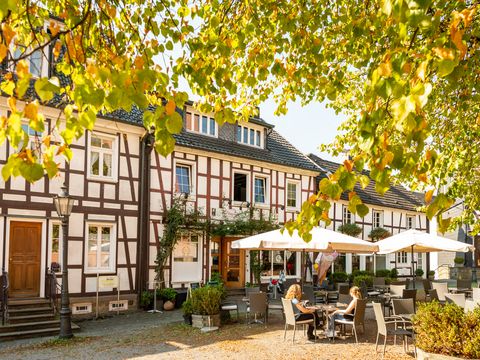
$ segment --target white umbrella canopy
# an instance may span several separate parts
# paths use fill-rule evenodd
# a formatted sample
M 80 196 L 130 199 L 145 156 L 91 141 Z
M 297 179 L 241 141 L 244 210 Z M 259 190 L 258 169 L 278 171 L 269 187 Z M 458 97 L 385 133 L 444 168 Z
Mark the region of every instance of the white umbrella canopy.
M 313 251 L 359 253 L 372 253 L 378 251 L 377 245 L 372 243 L 337 232 L 319 227 L 314 227 L 311 232 L 312 240 L 307 243 L 300 237 L 296 229 L 291 237 L 286 230 L 282 234 L 280 230 L 275 230 L 245 238 L 232 242 L 232 248 L 236 249 L 253 250 L 274 250 Z
M 474 247 L 472 245 L 427 233 L 415 229 L 411 229 L 392 236 L 380 241 L 376 242 L 379 248 L 378 254 L 387 254 L 395 252 L 410 251 L 419 253 L 436 252 L 440 251 L 463 252 L 473 251 Z

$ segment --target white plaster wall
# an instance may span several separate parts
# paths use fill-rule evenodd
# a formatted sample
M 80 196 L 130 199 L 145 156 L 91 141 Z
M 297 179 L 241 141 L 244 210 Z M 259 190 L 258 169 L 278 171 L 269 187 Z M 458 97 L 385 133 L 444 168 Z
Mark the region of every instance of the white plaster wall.
M 81 291 L 81 287 L 82 269 L 69 269 L 68 272 L 68 286 L 70 294 L 75 293 L 80 293 Z
M 83 175 L 75 174 L 70 174 L 69 177 L 69 187 L 68 191 L 72 196 L 83 197 L 84 193 L 84 177 Z M 64 185 L 62 183 L 60 186 Z
M 70 240 L 69 242 L 68 240 L 68 264 L 71 265 L 82 265 L 83 245 L 84 243 L 80 241 L 74 241 Z
M 211 174 L 217 176 L 221 175 L 220 174 L 220 161 L 217 159 L 212 158 L 211 161 Z

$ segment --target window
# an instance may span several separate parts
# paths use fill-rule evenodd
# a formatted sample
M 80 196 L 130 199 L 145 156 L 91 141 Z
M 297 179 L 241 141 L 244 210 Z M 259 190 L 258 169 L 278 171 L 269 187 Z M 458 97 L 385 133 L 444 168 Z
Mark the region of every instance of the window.
M 95 133 L 91 133 L 89 147 L 89 175 L 95 178 L 116 180 L 117 148 L 117 142 L 115 137 L 100 135 Z
M 188 131 L 195 132 L 206 135 L 215 136 L 217 135 L 217 125 L 214 118 L 210 117 L 206 115 L 201 115 L 197 113 L 191 112 L 185 112 L 185 118 L 186 128 Z
M 41 77 L 42 73 L 42 52 L 39 50 L 37 50 L 34 52 L 29 56 L 25 59 L 29 65 L 29 71 L 33 77 Z M 25 52 L 26 48 L 19 45 L 19 47 L 18 45 L 13 53 L 13 57 L 15 60 L 20 58 L 24 52 Z
M 265 204 L 266 202 L 266 179 L 264 178 L 257 177 L 255 178 L 254 187 L 254 199 L 255 203 Z
M 178 241 L 173 252 L 174 261 L 179 262 L 198 262 L 198 243 L 199 245 L 198 235 L 194 234 L 183 234 L 178 236 Z
M 56 272 L 60 271 L 61 261 L 62 248 L 61 239 L 61 226 L 57 223 L 52 223 L 52 228 L 51 243 L 52 241 L 51 250 L 51 259 L 50 268 Z
M 191 192 L 191 170 L 190 166 L 182 165 L 177 165 L 176 168 L 176 186 L 175 191 L 178 193 L 183 193 L 190 194 Z
M 407 252 L 398 252 L 397 255 L 397 263 L 406 264 L 407 262 Z
M 261 251 L 261 262 L 262 276 L 266 276 L 269 277 L 274 276 L 278 276 L 282 270 L 286 275 L 297 275 L 296 262 L 297 264 L 297 253 L 289 251 L 276 251 Z
M 423 267 L 423 253 L 417 253 L 417 268 L 422 269 Z
M 345 205 L 343 208 L 343 223 L 346 224 L 355 223 L 355 219 L 354 214 L 351 213 Z
M 415 216 L 409 215 L 407 215 L 406 218 L 406 229 L 415 229 L 416 227 L 415 220 Z
M 262 147 L 262 131 L 251 128 L 244 126 L 237 125 L 237 142 L 257 147 Z
M 383 227 L 383 211 L 372 210 L 372 227 L 374 228 L 378 228 Z
M 30 148 L 30 150 L 35 151 L 39 153 L 40 152 L 41 144 L 41 140 L 40 140 L 43 134 L 42 132 L 38 132 L 33 129 L 27 124 L 22 124 L 21 126 L 22 128 L 29 137 L 29 139 L 28 144 L 24 147 Z M 19 147 L 23 147 L 23 140 L 19 143 Z
M 247 176 L 246 174 L 238 173 L 234 173 L 234 185 L 233 183 L 234 191 L 234 201 L 244 202 L 247 201 Z
M 298 199 L 298 188 L 299 188 L 297 183 L 289 182 L 287 182 L 287 207 L 296 208 L 299 202 Z
M 99 272 L 113 272 L 115 269 L 115 250 L 116 248 L 114 238 L 114 227 L 111 225 L 105 225 L 87 224 L 87 240 L 86 244 L 87 248 L 87 258 L 86 271 Z

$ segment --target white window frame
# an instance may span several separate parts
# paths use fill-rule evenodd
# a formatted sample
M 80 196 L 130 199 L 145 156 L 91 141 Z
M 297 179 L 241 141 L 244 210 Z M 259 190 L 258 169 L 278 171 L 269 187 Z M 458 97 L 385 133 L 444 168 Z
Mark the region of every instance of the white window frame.
M 94 131 L 92 132 L 88 132 L 87 137 L 87 179 L 92 180 L 96 180 L 108 182 L 118 182 L 119 151 L 119 143 L 117 135 L 111 135 L 100 132 Z M 105 176 L 100 174 L 101 172 L 103 161 L 103 156 L 99 157 L 99 175 L 95 175 L 91 173 L 91 155 L 92 147 L 91 143 L 93 135 L 100 138 L 108 139 L 112 141 L 112 147 L 111 151 L 112 161 L 112 176 Z M 99 151 L 101 155 L 105 153 L 110 152 L 105 149 L 95 147 L 95 149 Z
M 267 252 L 270 262 L 270 268 L 266 271 L 268 271 L 268 275 L 261 275 L 262 278 L 267 278 L 269 279 L 273 277 L 277 277 L 277 275 L 273 275 L 273 269 L 274 265 L 273 252 L 283 252 L 283 270 L 286 278 L 293 278 L 298 277 L 298 269 L 297 265 L 299 260 L 299 256 L 298 252 L 287 250 L 260 250 L 260 259 L 263 259 L 263 253 Z M 294 254 L 295 256 L 294 270 L 295 274 L 291 275 L 287 275 L 287 259 L 286 252 L 290 252 L 290 255 Z
M 268 176 L 260 175 L 254 175 L 253 178 L 253 192 L 252 196 L 253 202 L 257 207 L 268 207 L 270 203 L 270 195 L 269 191 L 270 185 L 270 180 Z M 265 202 L 261 203 L 255 201 L 255 180 L 257 179 L 263 179 L 264 181 L 264 185 L 265 197 L 264 195 Z
M 301 182 L 299 181 L 287 180 L 286 185 L 286 203 L 285 205 L 287 209 L 296 210 L 300 209 L 301 197 L 300 198 L 301 190 Z M 288 203 L 288 188 L 289 184 L 292 184 L 296 186 L 295 195 L 295 206 L 289 206 Z
M 35 131 L 35 135 L 30 135 L 30 130 L 34 131 L 30 126 L 28 120 L 24 119 L 21 124 L 22 128 L 25 126 L 27 127 L 27 132 L 26 130 L 29 139 L 28 143 L 26 147 L 35 152 L 38 150 L 42 150 L 44 146 L 41 141 L 43 136 L 43 132 L 40 132 Z M 40 155 L 37 153 L 35 153 L 36 156 Z M 45 128 L 44 132 L 49 130 L 46 129 Z
M 343 205 L 342 214 L 342 224 L 354 224 L 356 223 L 355 214 L 351 213 L 346 205 Z M 347 214 L 350 214 L 350 221 L 348 222 L 346 222 Z
M 32 61 L 32 57 L 33 53 L 22 60 L 27 61 L 30 75 L 31 75 L 32 79 L 37 79 L 41 77 L 48 77 L 48 67 L 50 66 L 49 61 L 47 54 L 49 53 L 49 47 L 47 47 L 42 50 L 37 50 L 40 54 L 41 63 L 40 64 L 40 74 L 38 75 L 31 73 Z M 14 64 L 15 56 L 14 58 L 15 50 L 15 45 L 10 46 L 10 55 L 11 53 L 10 62 L 8 65 L 10 71 L 16 72 L 16 68 L 14 68 Z M 28 52 L 31 50 L 27 47 L 22 47 Z
M 264 129 L 263 129 L 256 127 L 251 126 L 247 126 L 244 124 L 238 124 L 237 122 L 237 126 L 235 130 L 235 141 L 239 144 L 245 145 L 256 148 L 264 148 Z M 249 140 L 250 135 L 249 135 L 251 130 L 255 131 L 254 132 L 254 144 L 252 145 Z M 260 144 L 258 145 L 256 144 L 257 132 L 258 130 L 260 133 Z M 247 129 L 247 141 L 245 144 L 244 139 L 245 141 L 244 133 L 244 129 Z M 240 141 L 238 138 L 238 128 L 241 128 Z
M 177 244 L 176 244 L 172 254 L 173 260 L 174 262 L 183 264 L 186 263 L 198 263 L 200 259 L 200 254 L 201 236 L 200 234 L 193 232 L 189 232 L 191 233 L 181 233 L 176 236 L 179 238 Z M 188 237 L 188 243 L 196 243 L 192 241 L 192 236 L 196 236 L 197 237 L 196 246 L 196 257 L 194 257 L 190 260 L 185 260 L 185 257 L 183 257 L 183 260 L 178 260 L 181 258 L 176 256 L 175 249 L 183 242 L 182 238 L 187 239 Z
M 185 123 L 185 127 L 186 131 L 193 133 L 211 137 L 216 138 L 218 138 L 218 134 L 219 130 L 218 124 L 215 120 L 213 116 L 210 114 L 203 114 L 190 108 L 191 109 L 186 109 L 184 112 Z M 191 113 L 192 124 L 194 124 L 194 119 L 195 115 L 199 115 L 199 130 L 195 131 L 193 125 L 193 129 L 189 129 L 187 126 L 187 113 Z M 203 115 L 207 117 L 207 133 L 202 132 L 201 127 L 202 129 L 202 119 Z M 211 121 L 209 120 L 213 120 L 213 122 L 215 130 L 215 135 L 211 135 Z
M 177 187 L 176 170 L 177 166 L 182 166 L 191 168 L 190 169 L 190 192 L 188 195 L 189 199 L 196 196 L 196 163 L 192 161 L 188 161 L 181 159 L 183 160 L 175 160 L 174 162 L 173 175 L 173 190 L 174 194 L 178 195 L 183 194 L 179 191 L 177 191 Z
M 116 263 L 117 259 L 116 255 L 117 247 L 117 238 L 116 225 L 115 223 L 111 223 L 95 221 L 89 221 L 85 223 L 85 242 L 84 249 L 85 255 L 84 272 L 87 274 L 93 274 L 116 273 Z M 99 255 L 97 250 L 97 267 L 91 269 L 88 265 L 89 229 L 90 226 L 101 227 L 110 227 L 111 229 L 110 236 L 111 240 L 110 245 L 110 259 L 108 268 L 102 268 L 98 267 L 99 261 Z M 97 237 L 97 246 L 99 241 Z M 100 235 L 100 231 L 98 234 Z
M 416 216 L 414 215 L 407 214 L 406 217 L 406 229 L 416 229 Z M 410 219 L 414 220 L 412 222 L 413 224 L 410 228 L 409 223 L 409 219 Z
M 404 251 L 400 252 L 398 252 L 396 253 L 397 259 L 397 263 L 400 264 L 407 264 L 408 262 L 408 253 Z
M 251 182 L 250 173 L 245 171 L 240 171 L 235 169 L 233 172 L 232 179 L 231 184 L 232 182 L 232 197 L 233 203 L 237 205 L 242 204 L 243 201 L 236 200 L 234 199 L 235 183 L 235 174 L 239 174 L 246 175 L 246 202 L 251 202 L 251 193 L 250 195 L 251 187 Z
M 62 265 L 63 241 L 62 225 L 60 221 L 51 221 L 49 227 L 49 233 L 48 258 L 48 262 L 47 267 L 51 269 L 52 258 L 53 246 L 53 227 L 55 226 L 59 226 L 59 243 L 58 247 L 59 257 L 58 262 L 60 265 L 60 271 L 56 273 L 60 273 L 62 269 Z
M 383 228 L 384 226 L 384 211 L 382 210 L 374 210 L 376 209 L 372 210 L 372 227 L 373 229 L 378 228 Z M 378 223 L 379 224 L 375 224 L 375 216 L 377 215 L 379 216 Z

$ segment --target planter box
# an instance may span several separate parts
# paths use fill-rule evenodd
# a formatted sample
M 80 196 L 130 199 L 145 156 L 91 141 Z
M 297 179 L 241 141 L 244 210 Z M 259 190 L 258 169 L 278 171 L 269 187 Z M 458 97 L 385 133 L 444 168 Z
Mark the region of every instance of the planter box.
M 200 328 L 212 326 L 220 327 L 220 314 L 210 315 L 197 315 L 193 314 L 192 317 L 192 326 L 198 328 Z M 210 317 L 210 321 L 209 323 L 209 319 Z
M 451 356 L 440 354 L 436 354 L 428 353 L 418 348 L 417 349 L 417 360 L 464 360 L 464 358 L 462 358 Z

